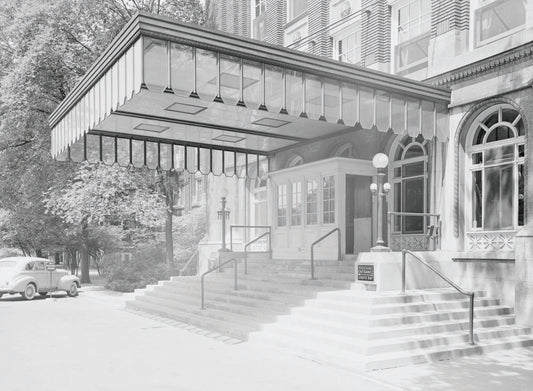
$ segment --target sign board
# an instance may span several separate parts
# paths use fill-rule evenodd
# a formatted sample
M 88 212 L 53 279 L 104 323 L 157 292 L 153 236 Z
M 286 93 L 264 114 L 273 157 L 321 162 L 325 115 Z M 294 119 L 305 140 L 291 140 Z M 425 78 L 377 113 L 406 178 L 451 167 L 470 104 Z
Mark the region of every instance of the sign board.
M 368 265 L 358 265 L 357 268 L 357 280 L 360 281 L 374 281 L 374 265 L 370 265 L 366 264 Z
M 46 270 L 49 271 L 54 271 L 56 270 L 56 266 L 54 264 L 50 263 L 48 264 L 46 264 Z

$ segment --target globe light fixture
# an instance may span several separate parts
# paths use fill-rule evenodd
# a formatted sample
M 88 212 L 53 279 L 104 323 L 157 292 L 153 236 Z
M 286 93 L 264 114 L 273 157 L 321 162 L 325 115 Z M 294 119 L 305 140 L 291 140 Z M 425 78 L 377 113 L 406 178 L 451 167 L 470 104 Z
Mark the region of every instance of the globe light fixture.
M 386 154 L 382 153 L 378 153 L 373 157 L 372 162 L 373 166 L 377 169 L 377 183 L 371 183 L 370 188 L 372 195 L 376 197 L 377 209 L 377 237 L 375 246 L 370 249 L 374 252 L 379 251 L 390 251 L 390 248 L 387 247 L 383 239 L 383 216 L 384 198 L 389 191 L 391 187 L 390 183 L 385 183 L 385 169 L 388 165 L 389 160 Z

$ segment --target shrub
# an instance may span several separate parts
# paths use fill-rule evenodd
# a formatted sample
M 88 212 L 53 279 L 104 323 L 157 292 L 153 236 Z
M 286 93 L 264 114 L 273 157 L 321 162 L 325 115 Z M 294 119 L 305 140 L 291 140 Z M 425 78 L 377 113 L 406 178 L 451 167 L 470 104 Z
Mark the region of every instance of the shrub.
M 117 291 L 124 292 L 131 292 L 135 289 L 143 288 L 147 285 L 156 283 L 157 281 L 169 278 L 171 271 L 166 263 L 165 251 L 159 247 L 151 247 L 135 250 L 133 251 L 130 257 L 125 257 L 116 255 L 112 256 L 106 256 L 104 260 L 104 268 L 103 275 L 107 279 L 106 288 Z

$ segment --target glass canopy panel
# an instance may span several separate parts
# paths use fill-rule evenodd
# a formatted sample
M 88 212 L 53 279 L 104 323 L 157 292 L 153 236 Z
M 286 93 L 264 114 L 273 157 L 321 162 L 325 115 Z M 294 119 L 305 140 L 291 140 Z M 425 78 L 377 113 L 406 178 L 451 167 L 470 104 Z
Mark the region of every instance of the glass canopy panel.
M 408 127 L 407 131 L 410 136 L 413 137 L 417 136 L 420 132 L 420 102 L 416 100 L 408 99 L 407 102 L 407 127 Z
M 212 153 L 211 166 L 211 171 L 214 175 L 219 176 L 223 174 L 223 161 L 222 155 L 223 157 L 224 152 L 220 150 L 212 150 L 211 153 Z
M 239 101 L 241 97 L 241 78 L 240 61 L 237 57 L 221 56 L 220 61 L 220 69 L 221 97 L 225 104 L 236 105 Z
M 381 91 L 376 91 L 376 125 L 379 131 L 385 132 L 389 130 L 391 126 L 390 115 L 390 111 L 391 105 L 390 100 L 390 96 L 388 93 Z
M 145 141 L 146 161 L 146 166 L 150 169 L 154 169 L 158 168 L 159 164 L 159 160 L 158 145 L 157 143 L 148 141 Z
M 302 81 L 302 73 L 288 69 L 286 71 L 286 109 L 289 114 L 293 116 L 299 116 L 303 110 L 302 105 L 303 94 Z
M 194 65 L 193 48 L 189 46 L 176 44 L 172 42 L 170 47 L 171 53 L 171 87 L 176 95 L 189 96 L 194 89 Z
M 211 101 L 217 96 L 217 89 L 218 75 L 216 54 L 217 53 L 200 49 L 196 49 L 196 64 L 197 92 L 201 99 Z
M 253 109 L 257 109 L 262 102 L 261 72 L 261 65 L 258 63 L 254 63 L 244 62 L 243 67 L 243 90 L 244 102 L 247 107 Z
M 237 176 L 237 177 L 242 178 L 246 177 L 246 154 L 238 152 L 236 154 L 236 167 L 235 172 Z
M 168 78 L 168 72 L 167 41 L 144 37 L 143 42 L 144 40 L 144 82 L 149 89 L 156 91 L 164 91 L 167 86 Z
M 122 138 L 118 138 L 116 142 L 117 142 L 117 160 L 118 164 L 122 167 L 127 167 L 130 163 L 130 140 L 128 139 Z
M 369 88 L 361 87 L 359 90 L 359 109 L 358 111 L 360 116 L 359 121 L 361 125 L 364 129 L 371 129 L 374 124 L 374 90 Z
M 192 173 L 196 173 L 198 170 L 198 165 L 199 155 L 198 148 L 189 146 L 185 146 L 185 152 L 186 168 L 188 172 Z
M 395 134 L 403 134 L 405 131 L 405 102 L 403 98 L 394 94 L 392 97 L 392 129 Z
M 339 96 L 340 84 L 335 80 L 329 79 L 325 79 L 325 117 L 328 122 L 336 123 L 340 119 L 339 112 Z
M 256 178 L 258 175 L 258 169 L 259 171 L 258 164 L 258 156 L 253 154 L 247 154 L 247 177 L 252 178 Z
M 173 145 L 173 165 L 172 169 L 173 169 L 178 172 L 181 172 L 185 170 L 185 146 L 177 145 Z
M 160 162 L 159 163 L 162 170 L 167 171 L 171 170 L 172 166 L 172 144 L 160 143 L 159 146 L 159 158 Z
M 283 83 L 282 68 L 271 66 L 265 66 L 265 103 L 268 111 L 276 113 L 280 112 L 283 102 Z
M 133 166 L 137 168 L 141 168 L 144 167 L 145 163 L 144 144 L 144 142 L 139 140 L 132 140 L 131 151 L 132 155 L 131 157 Z
M 102 160 L 105 164 L 110 165 L 114 164 L 116 160 L 115 159 L 115 137 L 101 136 L 102 140 Z
M 421 108 L 422 124 L 421 122 L 422 130 L 422 136 L 426 139 L 430 139 L 434 136 L 435 132 L 435 116 L 434 103 L 426 101 L 421 101 Z
M 211 171 L 211 150 L 209 149 L 203 148 L 199 148 L 199 169 L 200 173 L 206 175 L 210 173 Z
M 235 153 L 230 151 L 225 151 L 223 152 L 224 156 L 224 174 L 229 177 L 232 177 L 235 173 Z
M 91 134 L 87 134 L 86 139 L 87 157 L 87 161 L 90 163 L 96 163 L 100 161 L 100 136 Z
M 322 97 L 321 78 L 306 74 L 305 77 L 305 100 L 306 106 L 305 111 L 308 117 L 312 119 L 319 119 L 322 113 Z
M 354 126 L 358 120 L 357 116 L 356 107 L 356 101 L 357 91 L 354 84 L 347 83 L 342 83 L 342 119 L 346 125 Z

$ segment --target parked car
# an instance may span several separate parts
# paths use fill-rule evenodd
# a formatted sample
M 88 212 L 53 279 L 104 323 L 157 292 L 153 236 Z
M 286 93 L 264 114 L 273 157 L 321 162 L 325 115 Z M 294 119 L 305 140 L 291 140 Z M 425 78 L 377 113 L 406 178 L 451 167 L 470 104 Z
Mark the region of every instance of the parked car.
M 25 300 L 33 300 L 37 294 L 44 296 L 49 292 L 58 291 L 65 291 L 71 297 L 77 296 L 80 285 L 80 281 L 78 277 L 71 274 L 65 270 L 57 269 L 51 260 L 35 257 L 9 257 L 0 259 L 0 299 L 3 294 L 13 294 L 20 293 Z

